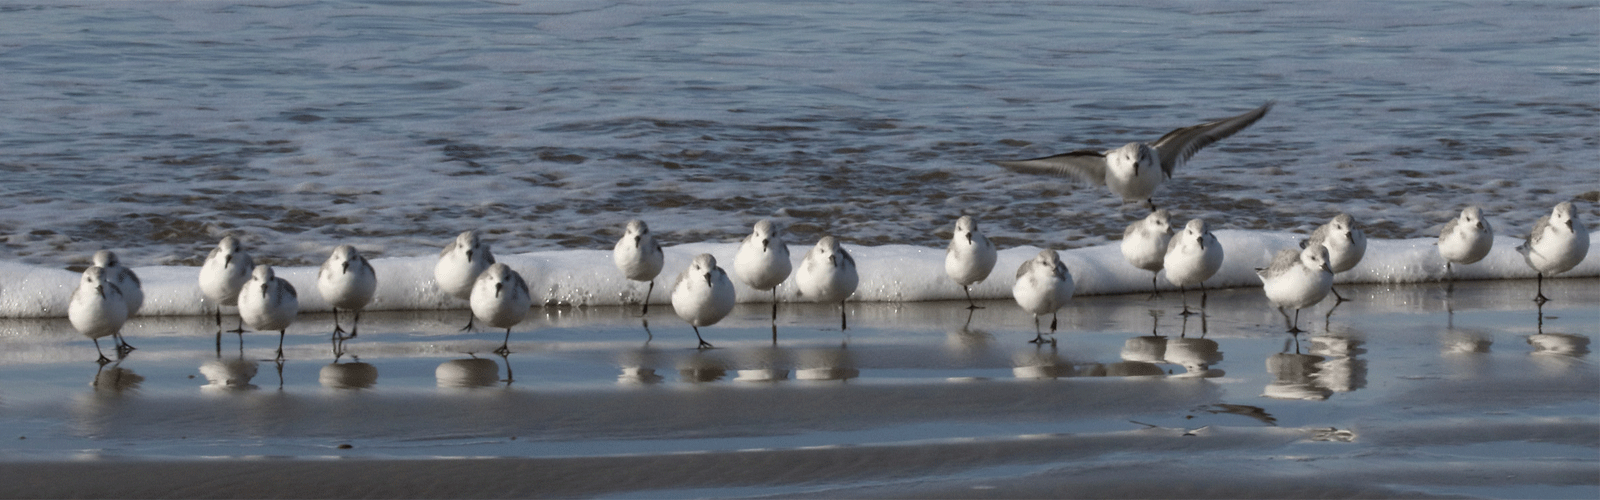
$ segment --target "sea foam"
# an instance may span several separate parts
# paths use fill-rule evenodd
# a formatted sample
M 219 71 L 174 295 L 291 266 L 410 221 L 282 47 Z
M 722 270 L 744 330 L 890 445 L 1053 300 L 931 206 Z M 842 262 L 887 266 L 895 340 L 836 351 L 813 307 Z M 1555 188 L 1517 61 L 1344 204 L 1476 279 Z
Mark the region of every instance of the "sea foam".
M 609 250 L 556 250 L 497 256 L 524 276 L 533 291 L 536 305 L 609 306 L 640 303 L 648 285 L 627 280 L 613 266 Z M 944 249 L 903 245 L 865 246 L 845 245 L 857 262 L 862 277 L 853 301 L 892 302 L 961 300 L 964 293 L 943 272 Z M 75 272 L 0 261 L 0 318 L 62 317 L 78 277 Z M 1445 267 L 1432 238 L 1397 240 L 1370 240 L 1365 258 L 1355 269 L 1336 275 L 1336 283 L 1408 283 L 1444 280 Z M 432 274 L 436 256 L 373 258 L 379 279 L 378 292 L 368 310 L 427 310 L 467 308 L 466 302 L 446 295 L 436 288 Z M 1061 251 L 1062 259 L 1074 277 L 1077 295 L 1136 293 L 1148 291 L 1151 275 L 1126 263 L 1116 242 L 1104 245 Z M 1297 247 L 1303 234 L 1223 229 L 1214 233 L 1227 252 L 1222 269 L 1204 284 L 1209 288 L 1259 287 L 1255 269 L 1265 266 L 1279 249 Z M 194 315 L 211 313 L 216 305 L 205 300 L 197 285 L 198 266 L 138 267 L 146 297 L 142 315 Z M 1515 249 L 1521 240 L 1497 236 L 1493 250 L 1483 261 L 1453 269 L 1456 280 L 1531 279 L 1536 275 Z M 671 284 L 696 254 L 711 253 L 723 269 L 731 269 L 737 243 L 693 243 L 665 248 L 666 265 L 649 300 L 653 304 L 669 304 Z M 974 299 L 1009 299 L 1016 269 L 1041 249 L 1027 246 L 1000 250 L 995 270 L 985 281 L 970 288 Z M 317 267 L 279 267 L 276 275 L 290 281 L 298 291 L 302 312 L 325 312 L 331 309 L 315 288 Z M 1600 277 L 1600 260 L 1588 259 L 1559 277 Z M 765 302 L 770 296 L 735 281 L 740 302 Z M 792 284 L 792 277 L 777 289 L 780 302 L 805 301 Z M 807 245 L 790 245 L 796 267 L 809 249 Z M 1157 281 L 1164 290 L 1175 289 L 1163 279 Z

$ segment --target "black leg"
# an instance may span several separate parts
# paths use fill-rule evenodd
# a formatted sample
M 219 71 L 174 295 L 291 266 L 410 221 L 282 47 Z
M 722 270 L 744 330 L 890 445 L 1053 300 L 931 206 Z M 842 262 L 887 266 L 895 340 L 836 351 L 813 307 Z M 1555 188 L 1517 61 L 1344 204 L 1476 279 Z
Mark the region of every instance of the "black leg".
M 354 320 L 352 328 L 350 332 L 349 338 L 354 338 L 358 335 L 359 321 L 361 310 L 357 309 L 354 313 Z
M 775 325 L 778 309 L 778 300 L 776 297 L 776 287 L 775 285 L 771 291 L 772 299 L 772 320 Z
M 345 333 L 340 325 L 339 318 L 339 310 L 337 307 L 333 307 L 333 312 L 335 323 L 335 328 L 333 331 L 333 335 L 336 337 L 340 336 Z
M 136 348 L 127 343 L 124 337 L 118 332 L 114 334 L 114 338 L 118 343 L 118 354 L 123 356 L 136 349 Z
M 691 325 L 696 335 L 699 342 L 698 349 L 708 349 L 713 348 L 712 344 L 704 340 L 699 334 L 697 326 Z
M 1298 315 L 1301 309 L 1296 309 L 1293 325 L 1287 332 L 1296 334 L 1304 331 L 1298 328 Z
M 231 331 L 234 333 L 241 334 L 246 331 L 243 326 L 243 320 L 241 315 L 240 317 L 238 327 L 234 330 Z
M 110 363 L 112 361 L 104 355 L 100 348 L 97 337 L 91 341 L 93 341 L 99 354 L 97 361 L 102 367 L 106 364 Z
M 511 328 L 507 328 L 505 337 L 503 343 L 501 347 L 494 351 L 495 353 L 503 356 L 508 354 L 512 351 L 509 350 L 509 337 L 511 333 Z
M 647 289 L 647 294 L 644 301 L 641 311 L 641 315 L 647 315 L 650 302 L 650 296 L 652 295 L 655 282 L 653 280 L 649 283 L 649 287 Z
M 847 322 L 846 315 L 845 302 L 841 300 L 841 331 L 847 330 Z
M 963 290 L 969 302 L 969 306 L 968 309 L 981 309 L 984 307 L 977 306 L 971 296 L 970 293 L 969 287 L 963 284 Z
M 1330 291 L 1335 295 L 1336 299 L 1336 304 L 1351 300 L 1344 297 L 1338 293 L 1336 287 L 1330 287 Z
M 1038 344 L 1042 343 L 1046 340 L 1043 339 L 1038 316 L 1036 314 L 1034 318 L 1035 320 L 1036 338 L 1028 342 Z
M 1186 317 L 1195 314 L 1194 312 L 1190 310 L 1187 304 L 1186 293 L 1186 288 L 1180 285 L 1180 294 L 1182 298 L 1184 310 L 1179 314 Z
M 475 315 L 469 312 L 469 321 L 466 326 L 461 329 L 460 332 L 470 332 L 475 331 L 474 323 Z
M 1157 280 L 1158 274 L 1159 276 L 1159 271 L 1157 271 L 1152 273 L 1152 289 L 1151 294 L 1147 297 L 1147 301 L 1156 299 L 1161 297 L 1158 287 Z
M 1534 302 L 1541 306 L 1550 300 L 1542 294 L 1542 272 L 1537 274 L 1537 288 L 1536 297 L 1534 298 Z
M 284 338 L 286 334 L 286 330 L 280 330 L 280 341 L 276 352 L 278 361 L 284 359 L 283 352 L 283 348 Z

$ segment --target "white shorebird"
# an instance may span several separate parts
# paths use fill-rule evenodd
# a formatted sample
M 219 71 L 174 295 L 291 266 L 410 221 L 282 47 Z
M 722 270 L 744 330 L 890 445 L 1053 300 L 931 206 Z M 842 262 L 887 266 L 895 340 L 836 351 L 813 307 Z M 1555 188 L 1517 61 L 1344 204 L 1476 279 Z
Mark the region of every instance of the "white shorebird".
M 1470 206 L 1462 210 L 1459 216 L 1446 223 L 1442 229 L 1437 244 L 1439 253 L 1446 261 L 1446 273 L 1453 281 L 1452 264 L 1468 265 L 1478 262 L 1488 254 L 1492 247 L 1494 236 L 1493 228 L 1482 216 L 1481 209 L 1476 206 Z
M 122 266 L 116 254 L 108 250 L 100 250 L 95 253 L 92 259 L 94 266 L 105 268 L 108 281 L 120 290 L 126 302 L 127 308 L 127 315 L 130 319 L 137 314 L 142 307 L 144 297 L 141 280 L 131 269 Z M 119 335 L 119 352 L 128 352 L 135 348 L 127 344 Z
M 776 289 L 780 284 L 788 279 L 793 267 L 788 247 L 782 235 L 782 230 L 769 220 L 763 219 L 755 224 L 751 233 L 744 238 L 735 256 L 733 268 L 740 281 L 758 291 L 772 291 L 772 318 L 775 323 L 778 306 Z
M 1151 196 L 1163 181 L 1172 177 L 1174 171 L 1204 147 L 1228 137 L 1253 124 L 1267 114 L 1275 103 L 1271 101 L 1241 115 L 1173 130 L 1152 143 L 1132 142 L 1118 148 L 1105 151 L 1081 150 L 1046 157 L 1023 160 L 990 160 L 995 164 L 1016 172 L 1070 177 L 1089 184 L 1106 186 L 1125 201 L 1142 201 L 1154 208 Z
M 718 267 L 714 257 L 709 254 L 701 254 L 696 256 L 688 267 L 678 275 L 674 283 L 671 295 L 671 303 L 676 314 L 691 325 L 699 342 L 698 348 L 704 349 L 714 347 L 702 338 L 697 327 L 714 325 L 730 313 L 736 303 L 736 292 L 732 282 L 724 271 Z
M 1537 272 L 1538 291 L 1534 300 L 1541 305 L 1549 300 L 1542 294 L 1542 279 L 1547 275 L 1556 275 L 1571 269 L 1583 261 L 1588 252 L 1590 244 L 1589 232 L 1579 219 L 1571 202 L 1562 202 L 1554 207 L 1551 213 L 1542 217 L 1536 222 L 1525 243 L 1516 248 L 1531 268 Z
M 997 260 L 997 249 L 983 234 L 974 219 L 969 216 L 962 216 L 956 222 L 953 236 L 949 244 L 945 258 L 945 269 L 948 276 L 957 284 L 961 286 L 969 302 L 969 309 L 978 309 L 970 294 L 970 286 L 983 281 L 990 275 Z
M 531 291 L 522 276 L 505 264 L 499 263 L 491 266 L 477 277 L 470 294 L 470 303 L 472 312 L 475 317 L 495 328 L 506 328 L 506 336 L 502 346 L 494 352 L 502 355 L 509 354 L 509 336 L 512 328 L 524 320 L 532 304 Z
M 358 334 L 360 311 L 371 302 L 376 292 L 377 280 L 375 270 L 364 257 L 351 245 L 341 245 L 336 247 L 318 271 L 317 289 L 334 310 L 335 328 L 333 332 L 336 339 L 344 332 L 339 322 L 339 309 L 355 313 L 349 338 L 355 338 Z
M 847 329 L 846 313 L 844 303 L 855 291 L 860 281 L 855 261 L 833 236 L 824 236 L 805 256 L 796 275 L 796 279 L 802 296 L 819 303 L 839 303 L 841 312 L 841 330 Z
M 217 338 L 218 349 L 220 349 L 220 338 L 222 330 L 222 317 L 221 306 L 236 306 L 238 294 L 245 282 L 249 281 L 254 267 L 253 260 L 235 237 L 227 236 L 209 253 L 200 270 L 199 277 L 199 285 L 204 295 L 217 305 L 216 322 L 218 327 Z M 240 325 L 234 332 L 242 335 L 244 330 L 242 317 Z
M 1150 298 L 1158 297 L 1157 278 L 1164 266 L 1164 259 L 1168 252 L 1168 245 L 1173 235 L 1169 210 L 1159 208 L 1145 217 L 1130 224 L 1125 229 L 1120 246 L 1121 252 L 1126 261 L 1138 268 L 1152 272 L 1152 291 Z
M 278 360 L 283 358 L 283 343 L 287 328 L 295 321 L 298 311 L 298 297 L 295 288 L 286 280 L 276 277 L 272 267 L 264 264 L 255 266 L 250 281 L 246 282 L 238 297 L 239 312 L 243 321 L 256 331 L 280 330 L 280 339 L 277 351 Z
M 120 289 L 127 303 L 128 317 L 133 317 L 142 307 L 144 299 L 141 280 L 132 270 L 122 265 L 116 254 L 108 250 L 100 250 L 95 253 L 92 260 L 94 266 L 105 268 L 109 281 Z
M 481 273 L 496 262 L 488 243 L 483 242 L 476 231 L 464 231 L 442 249 L 434 270 L 435 279 L 440 289 L 447 294 L 463 300 L 470 300 L 475 281 Z M 469 315 L 469 323 L 460 331 L 470 331 L 474 328 L 473 315 Z
M 100 350 L 98 339 L 109 335 L 118 340 L 120 346 L 120 330 L 128 317 L 126 300 L 119 289 L 111 282 L 112 278 L 105 268 L 96 266 L 86 269 L 81 275 L 79 284 L 72 294 L 67 311 L 69 321 L 80 333 L 94 341 L 99 356 L 98 361 L 103 365 L 111 361 Z M 125 355 L 125 351 L 118 349 L 119 358 Z
M 1302 248 L 1318 245 L 1324 246 L 1328 252 L 1328 264 L 1333 273 L 1345 272 L 1356 266 L 1362 259 L 1366 250 L 1367 240 L 1363 231 L 1357 227 L 1353 217 L 1345 213 L 1341 213 L 1328 222 L 1318 227 L 1307 240 L 1302 241 Z M 1336 289 L 1330 289 L 1339 303 L 1349 300 L 1341 296 Z
M 627 223 L 625 233 L 614 246 L 613 259 L 616 266 L 628 280 L 650 283 L 640 314 L 647 314 L 655 279 L 663 269 L 664 259 L 663 250 L 650 231 L 646 223 L 640 220 L 632 220 Z
M 1172 237 L 1166 249 L 1163 259 L 1168 281 L 1179 287 L 1184 303 L 1184 310 L 1181 314 L 1185 316 L 1195 314 L 1188 308 L 1185 287 L 1198 285 L 1202 291 L 1202 311 L 1205 305 L 1205 288 L 1203 282 L 1213 276 L 1221 267 L 1224 261 L 1224 248 L 1210 231 L 1207 223 L 1199 218 L 1188 221 L 1182 233 Z
M 1061 261 L 1058 252 L 1047 249 L 1040 252 L 1036 257 L 1025 262 L 1018 268 L 1013 293 L 1014 298 L 1019 305 L 1034 316 L 1036 329 L 1036 338 L 1029 343 L 1055 343 L 1054 337 L 1058 324 L 1056 315 L 1059 308 L 1064 307 L 1072 297 L 1075 287 L 1071 274 Z M 1050 333 L 1053 339 L 1045 340 L 1039 326 L 1039 317 L 1047 313 L 1052 314 Z
M 1299 250 L 1293 249 L 1280 250 L 1269 267 L 1257 270 L 1266 296 L 1289 321 L 1285 308 L 1294 308 L 1296 313 L 1289 333 L 1299 333 L 1298 324 L 1299 310 L 1316 304 L 1325 298 L 1332 288 L 1333 273 L 1328 263 L 1328 252 L 1325 247 L 1318 245 Z

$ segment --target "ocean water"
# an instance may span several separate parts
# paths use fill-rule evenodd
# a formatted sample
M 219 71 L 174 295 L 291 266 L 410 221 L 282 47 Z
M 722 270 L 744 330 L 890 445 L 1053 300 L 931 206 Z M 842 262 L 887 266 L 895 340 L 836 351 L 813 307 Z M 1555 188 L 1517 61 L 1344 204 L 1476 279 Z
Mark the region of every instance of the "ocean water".
M 150 283 L 148 314 L 203 313 L 192 278 L 207 251 L 224 235 L 239 236 L 259 262 L 278 264 L 308 297 L 314 268 L 337 244 L 354 244 L 380 265 L 380 309 L 464 307 L 437 294 L 428 271 L 439 248 L 462 229 L 481 229 L 502 259 L 524 271 L 547 304 L 609 304 L 636 301 L 644 288 L 616 277 L 607 254 L 628 218 L 643 218 L 671 248 L 668 282 L 692 252 L 711 251 L 729 265 L 734 243 L 761 217 L 785 224 L 797 255 L 823 234 L 839 236 L 864 262 L 861 301 L 932 300 L 959 298 L 938 264 L 955 218 L 972 214 L 1006 252 L 980 297 L 1004 298 L 1014 265 L 1043 247 L 1068 250 L 1081 293 L 1131 292 L 1148 285 L 1148 275 L 1122 263 L 1113 241 L 1144 209 L 1065 180 L 1006 172 L 983 161 L 1120 145 L 1278 101 L 1260 123 L 1201 152 L 1154 196 L 1180 220 L 1205 217 L 1229 244 L 1229 263 L 1211 286 L 1254 286 L 1250 268 L 1339 212 L 1350 212 L 1376 241 L 1366 263 L 1341 281 L 1388 282 L 1437 279 L 1443 271 L 1427 240 L 1464 205 L 1480 205 L 1501 236 L 1489 261 L 1462 271 L 1475 280 L 1533 276 L 1510 249 L 1551 206 L 1572 199 L 1589 225 L 1600 223 L 1599 7 L 1592 3 L 1338 2 L 1324 5 L 1214 2 L 1018 3 L 501 2 L 264 2 L 12 2 L 0 8 L 0 174 L 0 316 L 61 316 L 74 277 L 96 249 L 114 249 Z M 1591 259 L 1569 275 L 1600 275 Z

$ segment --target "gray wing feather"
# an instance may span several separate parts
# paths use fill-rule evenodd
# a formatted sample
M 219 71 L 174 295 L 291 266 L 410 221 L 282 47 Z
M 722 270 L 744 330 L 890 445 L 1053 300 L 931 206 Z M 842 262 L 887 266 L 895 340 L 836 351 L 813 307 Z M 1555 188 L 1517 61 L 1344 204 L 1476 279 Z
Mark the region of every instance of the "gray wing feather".
M 1068 177 L 1094 185 L 1105 185 L 1106 168 L 1105 152 L 1099 151 L 1080 150 L 1046 157 L 1022 160 L 990 160 L 991 163 L 1015 172 Z
M 1529 235 L 1525 246 L 1530 250 L 1542 240 L 1550 225 L 1550 215 L 1547 214 L 1539 219 L 1535 224 L 1533 230 Z
M 1241 115 L 1174 130 L 1166 134 L 1152 144 L 1159 152 L 1163 171 L 1170 178 L 1177 167 L 1186 162 L 1201 149 L 1211 144 L 1228 137 L 1248 127 L 1266 115 L 1276 102 L 1269 101 L 1262 106 Z
M 1264 278 L 1270 278 L 1280 276 L 1286 272 L 1299 262 L 1300 251 L 1293 249 L 1283 249 L 1276 254 L 1271 264 L 1267 268 L 1258 270 L 1258 275 Z

